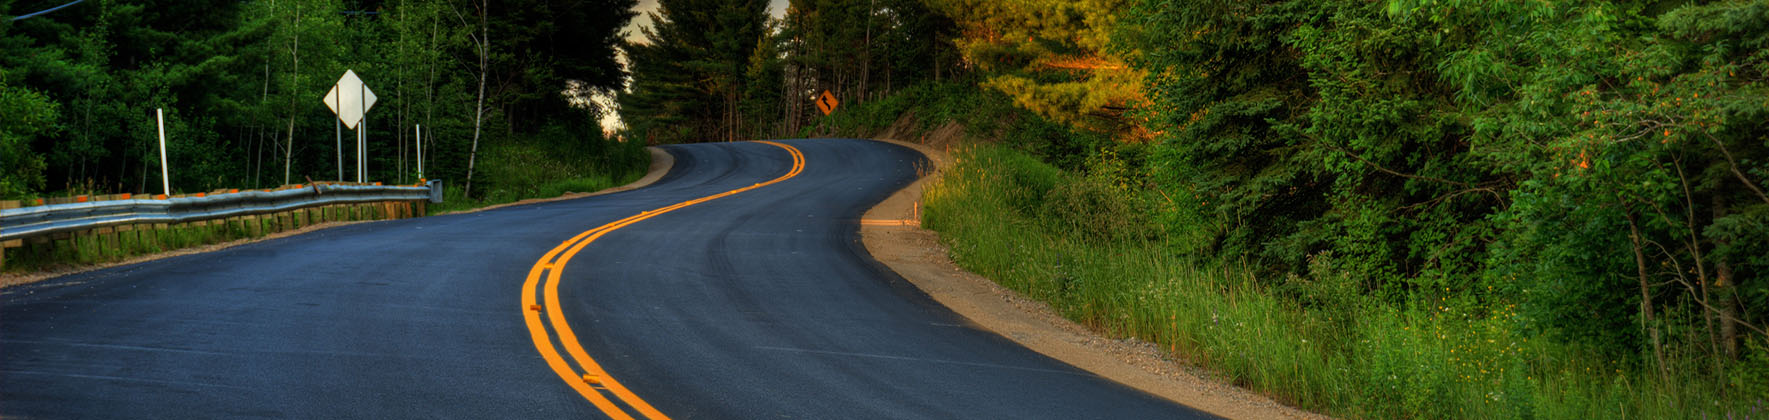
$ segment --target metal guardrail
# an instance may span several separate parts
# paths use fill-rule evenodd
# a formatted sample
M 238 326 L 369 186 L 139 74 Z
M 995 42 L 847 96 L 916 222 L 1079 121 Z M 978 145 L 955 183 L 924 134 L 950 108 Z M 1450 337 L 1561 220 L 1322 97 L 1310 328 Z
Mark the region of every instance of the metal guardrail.
M 315 184 L 304 188 L 273 191 L 246 191 L 202 197 L 185 197 L 155 200 L 147 199 L 133 199 L 49 205 L 0 210 L 0 242 L 57 233 L 133 224 L 177 223 L 280 212 L 315 206 L 386 201 L 405 201 L 428 200 L 440 203 L 442 185 L 438 182 L 429 187 L 399 186 L 338 185 Z

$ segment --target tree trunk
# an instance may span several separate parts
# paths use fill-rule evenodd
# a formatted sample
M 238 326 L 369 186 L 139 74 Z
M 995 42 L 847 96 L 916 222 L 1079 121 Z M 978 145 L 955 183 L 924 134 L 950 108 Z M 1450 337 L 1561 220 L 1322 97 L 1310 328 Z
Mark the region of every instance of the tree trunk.
M 468 169 L 463 192 L 464 196 L 470 197 L 472 182 L 477 151 L 481 136 L 483 122 L 485 91 L 487 80 L 487 74 L 489 47 L 489 34 L 486 19 L 488 5 L 485 0 L 481 0 L 480 11 L 480 24 L 481 34 L 478 38 L 477 47 L 479 54 L 479 64 L 480 70 L 475 111 L 475 120 L 474 135 L 470 151 Z
M 1738 355 L 1738 344 L 1737 317 L 1738 309 L 1732 268 L 1724 258 L 1716 258 L 1715 265 L 1715 277 L 1713 294 L 1718 300 L 1718 320 L 1720 324 L 1720 346 L 1728 360 L 1736 360 Z M 1713 198 L 1712 213 L 1713 218 L 1717 220 L 1725 216 L 1726 204 L 1724 199 L 1717 193 Z M 1726 242 L 1718 242 L 1715 247 L 1726 246 Z
M 293 38 L 291 49 L 292 66 L 288 120 L 288 135 L 284 144 L 285 160 L 285 172 L 282 184 L 286 185 L 290 183 L 292 168 L 292 148 L 295 135 L 296 105 L 296 93 L 299 89 L 299 58 L 298 54 L 300 23 L 300 3 L 296 1 L 295 6 L 294 23 L 292 29 Z
M 394 69 L 396 83 L 395 97 L 398 104 L 396 118 L 395 133 L 399 151 L 399 160 L 396 166 L 398 173 L 398 182 L 402 185 L 406 183 L 407 167 L 407 137 L 403 129 L 408 104 L 403 97 L 403 85 L 406 67 L 401 65 Z M 396 46 L 401 49 L 405 48 L 406 20 L 410 11 L 404 7 L 406 3 L 402 2 L 397 8 L 399 12 L 398 17 L 400 26 L 396 26 L 399 36 Z M 409 57 L 406 52 L 396 51 L 395 55 L 401 59 L 397 61 L 404 65 L 403 60 Z
M 1643 242 L 1635 218 L 1630 210 L 1627 215 L 1630 231 L 1631 248 L 1636 263 L 1637 275 L 1641 297 L 1640 308 L 1642 329 L 1648 334 L 1661 379 L 1668 379 L 1668 373 L 1659 330 L 1656 324 L 1649 279 L 1643 252 Z
M 253 187 L 262 187 L 261 178 L 263 167 L 264 143 L 265 132 L 267 127 L 254 118 L 254 129 L 256 133 L 253 172 Z M 259 110 L 268 110 L 268 92 L 272 78 L 271 71 L 271 64 L 274 60 L 274 49 L 272 45 L 267 45 L 264 66 L 264 73 Z M 274 20 L 275 16 L 275 1 L 270 1 L 269 19 Z
M 1701 236 L 1696 228 L 1696 218 L 1694 200 L 1690 182 L 1684 172 L 1681 162 L 1673 162 L 1672 166 L 1677 172 L 1685 203 L 1684 226 L 1687 230 L 1687 239 L 1683 244 L 1693 257 L 1693 266 L 1696 276 L 1696 283 L 1699 287 L 1696 293 L 1697 302 L 1701 305 L 1701 312 L 1704 323 L 1704 331 L 1709 342 L 1711 367 L 1717 372 L 1721 368 L 1719 358 L 1719 337 L 1714 325 L 1716 312 L 1712 308 L 1712 301 L 1710 289 L 1710 278 L 1707 271 L 1707 261 L 1704 256 L 1701 240 Z
M 868 5 L 866 18 L 864 19 L 865 29 L 863 51 L 863 55 L 861 64 L 858 93 L 850 95 L 850 100 L 858 100 L 863 101 L 867 100 L 870 93 L 870 66 L 872 58 L 871 53 L 872 40 L 871 36 L 872 28 L 872 22 L 875 6 L 875 0 L 869 0 Z
M 439 32 L 440 10 L 431 9 L 432 17 L 432 32 L 429 47 L 426 51 L 428 78 L 425 86 L 426 96 L 424 115 L 426 131 L 417 139 L 419 149 L 423 151 L 425 139 L 433 139 L 435 99 L 434 95 L 435 91 L 436 63 L 434 52 L 437 48 L 437 36 Z M 422 161 L 419 166 L 422 167 Z

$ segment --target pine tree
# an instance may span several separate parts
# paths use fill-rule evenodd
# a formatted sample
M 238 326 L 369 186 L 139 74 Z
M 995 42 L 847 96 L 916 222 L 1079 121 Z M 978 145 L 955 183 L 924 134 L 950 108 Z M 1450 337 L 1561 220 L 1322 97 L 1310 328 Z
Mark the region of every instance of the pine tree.
M 760 0 L 664 0 L 651 16 L 654 26 L 643 29 L 644 41 L 625 45 L 633 76 L 629 89 L 618 97 L 622 111 L 634 136 L 653 142 L 669 142 L 719 140 L 729 141 L 743 138 L 740 95 L 751 81 L 747 76 L 753 54 L 766 35 L 767 2 Z
M 1095 130 L 1120 133 L 1125 139 L 1142 140 L 1149 135 L 1127 120 L 1125 113 L 1142 102 L 1141 72 L 1125 64 L 1122 54 L 1113 50 L 1109 41 L 1125 4 L 1124 0 L 1019 0 L 1006 2 L 990 0 L 929 0 L 928 4 L 956 21 L 964 33 L 957 45 L 970 65 L 991 74 L 982 85 L 1008 94 L 1019 105 L 1051 119 Z

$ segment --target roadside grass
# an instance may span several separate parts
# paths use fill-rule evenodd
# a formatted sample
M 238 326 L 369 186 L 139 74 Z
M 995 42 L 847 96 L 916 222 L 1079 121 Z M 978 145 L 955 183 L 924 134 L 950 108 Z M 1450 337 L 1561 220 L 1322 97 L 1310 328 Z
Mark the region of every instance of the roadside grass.
M 1572 343 L 1521 335 L 1520 323 L 1528 322 L 1507 304 L 1449 292 L 1420 291 L 1403 308 L 1358 293 L 1355 274 L 1330 271 L 1324 263 L 1308 274 L 1277 282 L 1256 280 L 1236 263 L 1188 260 L 1177 255 L 1192 246 L 1184 233 L 1148 232 L 1151 214 L 1163 214 L 1159 206 L 1186 205 L 1133 188 L 1117 188 L 1094 177 L 1063 171 L 1009 146 L 979 145 L 956 153 L 956 165 L 924 189 L 924 225 L 939 232 L 958 265 L 1050 305 L 1064 316 L 1116 337 L 1132 337 L 1154 343 L 1176 357 L 1218 372 L 1231 383 L 1257 390 L 1295 406 L 1353 418 L 1763 418 L 1769 415 L 1769 372 L 1751 371 L 1719 383 L 1693 374 L 1699 356 L 1674 354 L 1672 359 L 1690 368 L 1657 373 L 1611 359 Z
M 27 241 L 23 247 L 7 249 L 4 272 L 29 272 L 116 262 L 139 256 L 238 240 L 262 237 L 319 223 L 319 214 L 329 221 L 371 220 L 378 217 L 365 206 L 356 208 L 335 207 L 295 211 L 299 213 L 311 212 L 313 216 L 304 221 L 302 217 L 288 214 L 235 218 L 211 221 L 204 223 L 188 223 L 160 227 L 140 226 L 124 230 L 117 228 L 108 233 L 82 232 L 41 243 Z
M 549 129 L 532 141 L 489 145 L 484 151 L 470 197 L 463 194 L 465 186 L 459 181 L 445 184 L 444 203 L 431 205 L 427 212 L 433 215 L 467 210 L 535 198 L 551 198 L 574 192 L 592 192 L 629 183 L 643 177 L 649 167 L 650 157 L 643 144 L 595 138 L 585 139 L 568 134 L 564 129 L 555 127 Z
M 553 127 L 526 141 L 488 145 L 483 154 L 473 197 L 463 195 L 463 184 L 445 183 L 445 203 L 427 205 L 426 213 L 432 215 L 466 210 L 527 199 L 556 197 L 571 192 L 591 192 L 629 183 L 643 176 L 649 167 L 650 159 L 642 144 L 574 136 L 564 127 Z M 305 226 L 299 219 L 266 216 L 256 221 L 243 220 L 213 221 L 202 225 L 188 224 L 101 234 L 82 233 L 44 243 L 27 243 L 24 247 L 7 249 L 0 272 L 24 273 L 115 262 L 143 255 L 264 236 Z M 377 218 L 365 211 L 331 208 L 325 220 L 373 220 Z M 253 230 L 248 223 L 259 223 Z

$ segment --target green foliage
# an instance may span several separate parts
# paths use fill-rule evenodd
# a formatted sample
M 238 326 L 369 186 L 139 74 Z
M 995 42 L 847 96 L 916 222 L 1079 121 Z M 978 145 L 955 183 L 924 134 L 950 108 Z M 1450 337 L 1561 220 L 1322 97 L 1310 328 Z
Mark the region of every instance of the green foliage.
M 1304 405 L 1371 417 L 1674 417 L 1748 414 L 1763 396 L 1756 390 L 1769 314 L 1769 193 L 1769 90 L 1769 4 L 1758 1 L 1676 2 L 1483 2 L 1454 0 L 1193 2 L 1135 0 L 1109 20 L 1077 19 L 1062 5 L 1033 2 L 933 2 L 967 29 L 959 44 L 990 88 L 1037 116 L 975 107 L 998 124 L 972 134 L 1019 150 L 969 150 L 958 169 L 928 191 L 927 224 L 947 234 L 959 263 L 1056 306 L 1074 319 L 1154 341 L 1215 366 L 1238 382 L 1275 392 Z M 1112 131 L 1074 119 L 1095 73 L 1054 74 L 1039 67 L 1102 48 L 1087 43 L 1105 27 L 1112 36 L 1102 50 L 1127 61 L 1145 98 L 1130 115 L 1156 142 L 1146 147 L 1107 142 L 1070 128 Z M 1160 316 L 1169 306 L 1214 308 L 1225 305 L 1271 310 L 1251 338 L 1188 325 L 1183 316 L 1219 320 L 1219 311 Z M 1037 165 L 1007 155 L 1027 153 L 1062 170 L 1052 187 L 1013 182 Z M 1145 215 L 1153 233 L 1123 232 L 1101 221 L 1125 213 Z M 1158 267 L 1236 267 L 1249 273 L 1204 276 Z M 918 117 L 939 107 L 900 105 Z M 889 118 L 855 113 L 873 124 Z
M 1056 183 L 1087 181 L 1090 176 L 1059 170 L 1005 146 L 981 146 L 956 153 L 956 163 L 924 190 L 924 225 L 939 232 L 956 262 L 1007 287 L 1046 302 L 1066 317 L 1114 336 L 1139 338 L 1217 372 L 1230 382 L 1267 392 L 1281 401 L 1349 418 L 1682 418 L 1747 414 L 1759 409 L 1762 357 L 1754 355 L 1721 384 L 1705 379 L 1697 359 L 1681 358 L 1664 379 L 1601 353 L 1602 343 L 1572 344 L 1537 337 L 1518 326 L 1531 320 L 1513 304 L 1489 305 L 1491 291 L 1471 292 L 1440 289 L 1416 292 L 1413 300 L 1397 305 L 1365 294 L 1363 273 L 1338 270 L 1330 253 L 1315 254 L 1305 275 L 1290 275 L 1275 287 L 1238 265 L 1175 259 L 1166 243 L 1128 238 L 1104 240 L 1089 228 L 1026 211 L 1023 202 L 1038 186 L 1017 179 L 1056 177 Z
M 165 226 L 141 225 L 104 233 L 80 232 L 63 239 L 55 239 L 42 243 L 27 240 L 21 246 L 7 249 L 4 271 L 25 273 L 38 272 L 103 263 L 114 263 L 145 255 L 150 255 L 172 250 L 258 238 L 289 230 L 300 229 L 316 223 L 373 220 L 387 216 L 376 209 L 377 205 L 296 210 L 292 212 L 233 219 Z
M 906 117 L 915 123 L 910 132 L 897 135 L 911 137 L 926 134 L 941 124 L 954 123 L 962 127 L 967 137 L 981 141 L 997 141 L 1027 152 L 1066 169 L 1079 169 L 1094 164 L 1090 159 L 1116 152 L 1100 149 L 1111 142 L 1106 134 L 1076 129 L 1066 124 L 1046 119 L 1034 113 L 1016 106 L 1003 92 L 978 89 L 974 78 L 921 82 L 881 99 L 843 107 L 817 125 L 806 127 L 800 136 L 832 135 L 860 137 L 872 137 Z M 1140 145 L 1118 146 L 1142 155 Z M 1138 180 L 1117 179 L 1113 183 L 1142 182 Z
M 634 66 L 631 90 L 620 96 L 621 114 L 627 126 L 626 136 L 652 142 L 723 141 L 801 135 L 829 122 L 811 100 L 826 90 L 838 99 L 841 113 L 928 80 L 950 77 L 958 61 L 949 42 L 954 26 L 950 20 L 933 12 L 920 0 L 791 0 L 782 19 L 768 20 L 764 0 L 704 0 L 661 3 L 652 28 L 644 28 L 645 40 L 624 46 Z
M 752 58 L 763 44 L 774 41 L 768 35 L 767 2 L 759 0 L 664 0 L 651 16 L 652 26 L 641 28 L 645 38 L 640 42 L 629 42 L 622 46 L 627 51 L 634 75 L 628 91 L 620 95 L 621 110 L 633 137 L 650 143 L 718 140 L 731 141 L 739 137 L 741 123 L 739 94 L 752 89 L 750 75 L 768 76 L 767 62 L 755 63 L 765 58 Z
M 1639 284 L 1712 282 L 1726 270 L 1736 284 L 1755 284 L 1756 265 L 1765 243 L 1758 206 L 1769 203 L 1760 193 L 1764 110 L 1761 83 L 1753 80 L 1764 68 L 1763 4 L 1738 1 L 1680 7 L 1657 16 L 1638 4 L 1496 4 L 1456 1 L 1207 3 L 1180 9 L 1150 1 L 1135 5 L 1122 29 L 1120 48 L 1149 73 L 1147 114 L 1160 142 L 1151 165 L 1161 189 L 1199 197 L 1193 227 L 1213 232 L 1203 254 L 1251 257 L 1278 273 L 1302 274 L 1311 255 L 1332 252 L 1334 268 L 1368 275 L 1365 289 L 1398 303 L 1423 290 L 1498 287 L 1494 301 L 1523 303 L 1529 327 L 1631 354 L 1644 345 Z M 1700 294 L 1648 287 L 1655 307 L 1719 306 Z M 1760 324 L 1765 306 L 1736 301 L 1741 321 Z M 1637 279 L 1632 248 L 1645 248 L 1648 278 Z M 1630 225 L 1641 230 L 1641 241 L 1630 240 Z
M 1122 59 L 1108 50 L 1110 35 L 1126 2 L 1122 0 L 1024 0 L 1004 1 L 982 0 L 928 0 L 929 5 L 955 21 L 965 31 L 955 44 L 968 63 L 988 73 L 987 79 L 981 85 L 1007 94 L 1018 105 L 1054 121 L 1100 131 L 1129 134 L 1131 127 L 1123 116 L 1124 111 L 1141 102 L 1141 72 L 1125 66 Z
M 504 203 L 531 198 L 555 197 L 570 192 L 592 192 L 628 183 L 644 175 L 648 167 L 649 155 L 640 143 L 628 141 L 605 140 L 598 135 L 586 135 L 582 128 L 575 130 L 562 127 L 551 127 L 541 133 L 535 141 L 494 145 L 485 151 L 485 171 L 482 178 L 476 178 L 476 190 L 484 188 L 479 205 Z
M 0 120 L 0 199 L 18 199 L 30 192 L 43 187 L 44 158 L 29 147 L 38 137 L 53 134 L 57 129 L 57 105 L 41 94 L 25 88 L 9 86 L 6 73 L 0 69 L 0 115 L 7 116 Z
M 1045 224 L 1060 230 L 1078 232 L 1085 238 L 1101 241 L 1145 240 L 1150 234 L 1146 213 L 1141 210 L 1135 201 L 1125 199 L 1122 192 L 1099 180 L 1086 178 L 1065 181 L 1049 191 L 1043 198 L 1043 205 L 1038 214 Z
M 475 125 L 479 65 L 473 37 L 484 14 L 490 34 L 485 131 L 488 143 L 543 143 L 541 132 L 598 115 L 586 98 L 621 86 L 625 74 L 615 62 L 615 39 L 632 15 L 633 0 L 456 2 L 408 1 L 364 4 L 327 0 L 140 2 L 90 0 L 53 13 L 19 21 L 0 19 L 0 72 L 4 74 L 5 102 L 47 100 L 28 131 L 11 131 L 5 144 L 25 149 L 4 154 L 4 172 L 16 172 L 1 195 L 13 197 L 59 192 L 158 192 L 160 163 L 153 109 L 165 109 L 173 192 L 229 188 L 259 188 L 314 179 L 356 178 L 354 171 L 339 173 L 339 160 L 354 159 L 354 146 L 338 146 L 334 117 L 320 99 L 346 69 L 355 70 L 380 97 L 366 120 L 369 180 L 405 183 L 416 181 L 416 124 L 424 128 L 426 178 L 460 178 L 465 176 Z M 19 12 L 13 2 L 0 2 L 0 14 Z M 12 88 L 35 93 L 13 95 Z

